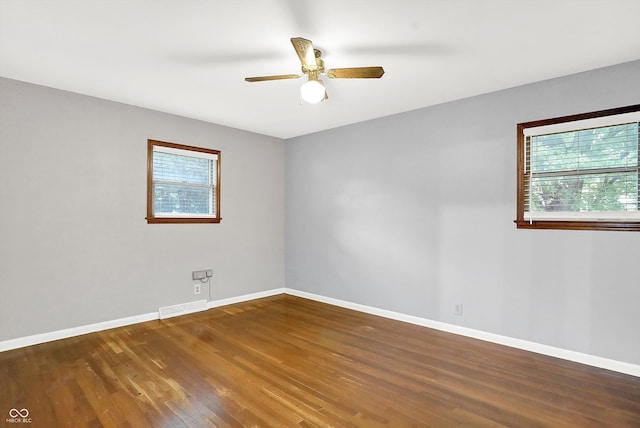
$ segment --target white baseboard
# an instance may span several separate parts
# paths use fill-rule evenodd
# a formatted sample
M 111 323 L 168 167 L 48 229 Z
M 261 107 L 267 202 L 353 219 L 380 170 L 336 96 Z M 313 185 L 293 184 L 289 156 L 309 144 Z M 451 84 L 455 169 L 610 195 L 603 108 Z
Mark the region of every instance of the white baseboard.
M 532 342 L 422 318 L 323 296 L 288 288 L 278 288 L 245 295 L 206 302 L 206 309 L 218 307 L 276 295 L 284 293 L 387 318 L 448 332 L 537 353 L 605 369 L 640 377 L 640 365 L 623 362 Z M 134 324 L 159 319 L 159 311 L 145 314 L 66 329 L 18 338 L 0 341 L 0 352 L 29 346 L 52 341 Z
M 285 287 L 285 293 L 341 307 L 426 327 L 511 347 L 571 361 L 640 377 L 640 365 L 609 359 L 537 343 L 450 324 L 363 305 L 292 289 Z
M 0 341 L 0 352 L 39 344 L 81 335 L 134 324 L 159 319 L 160 315 L 159 311 L 150 313 L 97 323 L 39 334 L 2 341 Z M 219 300 L 206 302 L 206 309 L 242 302 L 284 293 L 284 288 L 270 290 Z M 183 315 L 201 310 L 199 306 L 196 308 L 187 308 L 183 311 L 179 313 L 173 314 L 171 316 Z
M 158 319 L 158 312 L 154 312 L 145 314 L 92 324 L 49 332 L 19 338 L 0 341 L 0 352 L 39 344 L 57 340 L 105 330 Z
M 207 307 L 209 309 L 221 306 L 224 306 L 256 299 L 272 296 L 285 293 L 285 288 L 278 288 L 276 289 L 268 290 L 245 295 L 223 299 L 209 301 Z

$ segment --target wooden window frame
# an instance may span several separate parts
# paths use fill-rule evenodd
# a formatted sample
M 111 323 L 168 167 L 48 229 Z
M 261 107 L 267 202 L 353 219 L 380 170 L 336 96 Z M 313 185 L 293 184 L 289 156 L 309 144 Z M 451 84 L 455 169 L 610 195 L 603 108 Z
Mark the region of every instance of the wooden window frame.
M 147 214 L 146 219 L 148 224 L 157 223 L 166 223 L 170 224 L 183 223 L 220 223 L 222 219 L 220 212 L 220 204 L 221 154 L 219 150 L 205 148 L 185 145 L 149 139 L 147 150 Z M 191 217 L 187 215 L 180 217 L 173 217 L 155 216 L 153 210 L 154 205 L 153 184 L 153 150 L 154 146 L 161 146 L 176 149 L 217 155 L 216 168 L 215 209 L 215 217 Z
M 609 221 L 599 221 L 553 220 L 528 220 L 524 218 L 525 208 L 525 178 L 524 163 L 526 154 L 525 149 L 525 139 L 524 130 L 528 128 L 561 123 L 629 113 L 640 111 L 640 104 L 561 117 L 521 123 L 517 124 L 517 216 L 515 222 L 518 229 L 551 229 L 574 230 L 598 230 L 621 231 L 640 231 L 640 222 L 615 220 Z

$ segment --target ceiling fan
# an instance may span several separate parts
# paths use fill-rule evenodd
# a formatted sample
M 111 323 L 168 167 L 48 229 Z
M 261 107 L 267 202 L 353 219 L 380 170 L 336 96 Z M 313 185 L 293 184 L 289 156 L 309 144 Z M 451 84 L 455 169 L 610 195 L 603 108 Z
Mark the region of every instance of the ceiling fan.
M 248 82 L 256 82 L 272 80 L 293 79 L 299 78 L 305 75 L 308 77 L 308 81 L 301 86 L 301 94 L 303 99 L 310 103 L 315 103 L 326 100 L 328 97 L 323 83 L 320 77 L 322 75 L 331 78 L 380 78 L 384 75 L 384 70 L 381 66 L 365 67 L 339 68 L 331 69 L 325 71 L 324 62 L 321 57 L 321 51 L 314 48 L 311 41 L 300 37 L 296 37 L 290 39 L 293 46 L 301 62 L 303 74 L 293 74 L 251 77 L 244 78 Z

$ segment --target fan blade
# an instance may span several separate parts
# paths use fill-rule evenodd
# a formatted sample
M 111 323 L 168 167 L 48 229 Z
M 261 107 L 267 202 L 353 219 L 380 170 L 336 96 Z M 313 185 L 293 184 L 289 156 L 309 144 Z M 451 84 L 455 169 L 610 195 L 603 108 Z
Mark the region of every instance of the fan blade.
M 378 78 L 382 77 L 384 73 L 384 69 L 378 65 L 373 67 L 365 67 L 345 68 L 331 69 L 327 71 L 326 75 L 331 78 Z
M 300 77 L 303 75 L 293 74 L 288 74 L 286 75 L 276 75 L 270 76 L 248 77 L 244 79 L 244 80 L 248 82 L 256 82 L 265 81 L 276 80 L 291 79 L 295 79 Z
M 314 50 L 312 42 L 306 39 L 299 37 L 295 38 L 290 39 L 295 50 L 301 62 L 303 71 L 304 72 L 317 69 L 317 64 L 315 58 Z

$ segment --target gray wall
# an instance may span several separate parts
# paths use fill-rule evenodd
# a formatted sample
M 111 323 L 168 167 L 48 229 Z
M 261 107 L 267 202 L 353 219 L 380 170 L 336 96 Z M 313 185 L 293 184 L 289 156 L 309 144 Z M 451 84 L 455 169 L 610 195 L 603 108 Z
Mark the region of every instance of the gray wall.
M 640 365 L 640 288 L 637 274 L 640 234 L 624 232 L 539 231 L 515 230 L 515 123 L 640 102 L 640 61 L 635 62 L 507 90 L 298 138 L 286 142 L 225 127 L 1 78 L 0 82 L 0 341 L 156 311 L 161 306 L 194 300 L 189 272 L 195 269 L 214 268 L 212 298 L 221 299 L 285 286 L 308 292 Z M 222 149 L 222 223 L 217 225 L 146 225 L 146 142 L 148 138 Z M 454 303 L 464 303 L 464 316 L 453 316 Z
M 520 87 L 292 139 L 286 144 L 286 281 L 287 287 L 338 299 L 640 365 L 640 283 L 637 270 L 640 259 L 640 233 L 629 232 L 516 230 L 516 123 L 640 103 L 640 61 L 629 63 Z M 454 304 L 463 303 L 463 316 L 454 316 Z
M 218 299 L 284 287 L 284 144 L 282 140 L 98 99 L 0 78 L 0 340 L 9 339 L 157 311 L 158 307 L 201 299 L 193 294 L 191 270 L 210 268 L 214 270 L 212 297 Z M 148 138 L 219 149 L 222 154 L 221 209 L 222 223 L 207 225 L 146 224 L 146 155 Z

